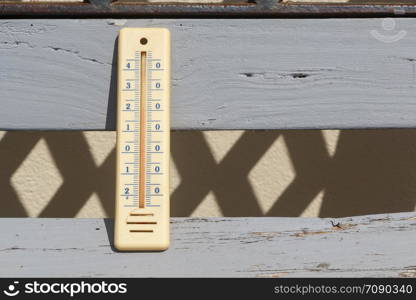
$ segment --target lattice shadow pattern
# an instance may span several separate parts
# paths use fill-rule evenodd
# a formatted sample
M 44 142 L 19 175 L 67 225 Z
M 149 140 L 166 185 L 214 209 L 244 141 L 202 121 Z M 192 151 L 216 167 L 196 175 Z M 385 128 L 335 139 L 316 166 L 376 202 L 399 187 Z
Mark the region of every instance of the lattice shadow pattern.
M 277 198 L 266 216 L 299 216 L 317 194 L 323 191 L 324 195 L 319 215 L 325 217 L 331 217 L 406 211 L 414 211 L 416 201 L 416 130 L 384 130 L 382 131 L 341 131 L 335 153 L 332 157 L 326 149 L 324 137 L 321 131 L 246 131 L 237 141 L 219 163 L 216 162 L 202 132 L 176 132 L 172 134 L 172 157 L 182 180 L 171 196 L 173 216 L 189 216 L 211 190 L 214 194 L 224 216 L 263 216 L 258 200 L 248 179 L 248 174 L 277 138 L 283 138 L 296 173 L 295 178 Z M 28 216 L 10 179 L 38 142 L 43 138 L 64 181 L 39 215 L 41 217 L 74 217 L 93 193 L 97 194 L 108 216 L 113 216 L 114 196 L 115 153 L 113 149 L 101 165 L 96 165 L 89 148 L 86 138 L 82 132 L 7 132 L 0 142 L 0 186 L 2 193 L 0 204 L 0 217 L 15 217 Z

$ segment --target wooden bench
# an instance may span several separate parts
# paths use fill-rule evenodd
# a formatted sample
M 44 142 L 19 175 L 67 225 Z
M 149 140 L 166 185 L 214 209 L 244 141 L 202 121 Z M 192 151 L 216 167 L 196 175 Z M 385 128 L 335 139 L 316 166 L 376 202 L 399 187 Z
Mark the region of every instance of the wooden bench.
M 168 27 L 172 34 L 172 126 L 174 130 L 276 129 L 369 128 L 410 128 L 416 125 L 416 87 L 415 78 L 416 20 L 411 18 L 395 18 L 397 30 L 405 32 L 405 37 L 394 43 L 386 43 L 374 37 L 374 30 L 382 31 L 381 18 L 277 19 L 1 19 L 0 24 L 0 96 L 2 107 L 0 111 L 0 128 L 6 130 L 115 130 L 115 39 L 120 28 L 124 26 L 150 27 L 157 26 Z M 335 219 L 303 218 L 172 218 L 172 247 L 164 253 L 117 253 L 113 247 L 113 222 L 106 219 L 0 219 L 0 276 L 153 276 L 233 276 L 252 277 L 331 276 L 416 276 L 415 254 L 416 212 Z

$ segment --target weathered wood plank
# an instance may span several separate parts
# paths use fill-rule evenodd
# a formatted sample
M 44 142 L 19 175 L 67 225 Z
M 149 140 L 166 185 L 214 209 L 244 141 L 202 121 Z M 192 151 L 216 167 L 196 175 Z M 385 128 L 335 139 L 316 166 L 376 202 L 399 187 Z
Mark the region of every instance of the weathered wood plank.
M 416 127 L 415 35 L 416 19 L 397 18 L 395 30 L 383 31 L 380 19 L 248 19 L 220 20 L 216 19 L 148 20 L 1 20 L 0 25 L 0 129 L 82 129 L 93 130 L 114 129 L 114 84 L 115 76 L 113 64 L 114 43 L 120 26 L 162 26 L 171 29 L 173 40 L 173 74 L 172 129 L 242 129 L 333 128 Z M 389 37 L 402 33 L 403 37 L 394 43 L 385 43 L 375 38 L 373 29 Z
M 22 4 L 12 3 L 8 1 L 0 1 L 0 9 L 3 15 L 9 17 L 75 17 L 100 17 L 104 16 L 119 17 L 161 17 L 172 16 L 189 18 L 205 16 L 214 17 L 329 17 L 361 17 L 365 16 L 378 17 L 390 16 L 395 17 L 399 15 L 414 17 L 416 10 L 414 5 L 405 5 L 412 3 L 412 0 L 391 1 L 387 0 L 369 0 L 365 1 L 359 0 L 321 0 L 325 5 L 314 4 L 309 2 L 319 2 L 315 0 L 301 0 L 302 3 L 284 3 L 287 1 L 273 0 L 258 0 L 254 1 L 240 0 L 163 0 L 148 1 L 144 0 L 137 0 L 142 5 L 130 5 L 136 0 L 89 0 L 80 5 L 72 3 L 62 3 L 62 0 L 52 5 L 44 3 L 33 3 L 33 0 L 27 0 Z M 45 0 L 49 2 L 54 0 Z
M 405 277 L 416 276 L 416 238 L 416 213 L 404 213 L 402 214 L 379 215 L 345 218 L 336 220 L 313 218 L 212 218 L 205 219 L 177 218 L 172 219 L 172 243 L 169 251 L 157 253 L 118 253 L 111 247 L 113 222 L 109 220 L 93 219 L 0 219 L 0 276 L 22 277 L 27 276 L 44 276 L 48 277 L 77 276 L 163 277 L 188 276 L 211 277 L 217 276 L 252 277 L 334 276 L 338 277 L 383 276 L 400 276 Z

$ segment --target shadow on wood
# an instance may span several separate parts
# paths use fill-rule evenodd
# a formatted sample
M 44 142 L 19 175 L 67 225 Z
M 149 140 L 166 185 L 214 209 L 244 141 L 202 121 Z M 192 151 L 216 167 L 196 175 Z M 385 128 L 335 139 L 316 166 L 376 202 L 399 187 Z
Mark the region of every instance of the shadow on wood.
M 118 43 L 118 37 L 117 37 L 114 44 L 113 55 L 111 69 L 111 76 L 110 80 L 109 89 L 107 109 L 105 129 L 108 130 L 113 130 L 116 126 L 116 122 L 117 90 L 117 71 Z
M 341 131 L 335 153 L 332 157 L 327 151 L 322 131 L 246 131 L 218 164 L 214 158 L 202 132 L 172 132 L 172 158 L 181 178 L 181 182 L 171 195 L 173 216 L 189 216 L 209 193 L 213 192 L 224 216 L 263 216 L 259 202 L 248 179 L 251 170 L 278 138 L 283 138 L 296 174 L 295 178 L 277 198 L 266 216 L 299 216 L 317 195 L 323 191 L 324 195 L 319 216 L 330 217 L 408 211 L 415 210 L 416 180 L 416 130 L 358 130 L 356 131 Z M 39 141 L 45 141 L 55 165 L 62 177 L 62 183 L 50 199 L 45 199 L 46 204 L 39 213 L 39 217 L 75 217 L 93 193 L 97 194 L 106 215 L 112 216 L 114 212 L 115 174 L 115 153 L 113 149 L 100 165 L 96 165 L 85 135 L 81 132 L 7 132 L 0 141 L 0 189 L 2 193 L 0 217 L 21 217 L 29 215 L 28 210 L 23 203 L 18 188 L 10 180 Z

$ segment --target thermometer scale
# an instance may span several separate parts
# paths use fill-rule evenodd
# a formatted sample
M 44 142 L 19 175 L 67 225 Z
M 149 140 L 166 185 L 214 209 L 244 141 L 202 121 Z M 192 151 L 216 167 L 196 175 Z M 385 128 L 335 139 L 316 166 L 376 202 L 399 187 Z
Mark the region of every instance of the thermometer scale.
M 170 34 L 168 30 L 163 28 L 124 28 L 119 32 L 118 49 L 117 135 L 116 211 L 115 216 L 115 246 L 118 250 L 127 251 L 155 251 L 168 249 L 169 241 L 169 153 L 170 122 L 169 118 L 170 86 Z

